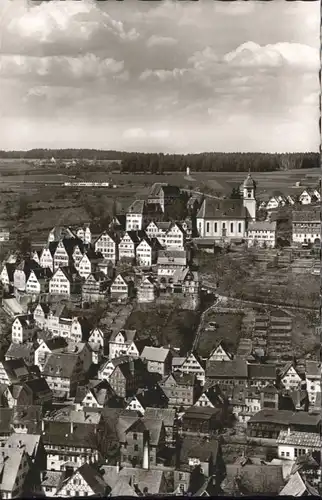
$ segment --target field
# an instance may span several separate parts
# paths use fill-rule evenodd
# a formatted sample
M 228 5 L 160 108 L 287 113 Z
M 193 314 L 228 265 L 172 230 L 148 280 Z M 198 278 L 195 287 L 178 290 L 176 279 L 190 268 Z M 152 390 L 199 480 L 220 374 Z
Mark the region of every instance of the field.
M 228 313 L 219 313 L 211 311 L 207 315 L 206 328 L 202 331 L 197 349 L 198 354 L 202 357 L 209 357 L 211 352 L 219 342 L 219 341 L 224 339 L 228 346 L 235 352 L 240 338 L 243 316 L 242 314 L 226 312 Z M 210 322 L 215 322 L 218 326 L 215 330 L 211 329 L 207 329 L 207 325 Z

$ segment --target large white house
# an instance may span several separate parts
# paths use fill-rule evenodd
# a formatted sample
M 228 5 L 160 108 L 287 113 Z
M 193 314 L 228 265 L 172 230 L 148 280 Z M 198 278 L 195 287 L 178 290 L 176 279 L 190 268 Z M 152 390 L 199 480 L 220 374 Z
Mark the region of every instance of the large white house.
M 247 233 L 248 247 L 256 246 L 270 248 L 275 248 L 276 244 L 276 221 L 257 221 L 248 223 Z
M 200 237 L 216 240 L 224 239 L 233 240 L 240 240 L 245 238 L 247 229 L 248 222 L 256 220 L 256 184 L 249 173 L 243 184 L 243 193 L 241 199 L 225 199 L 205 198 L 197 215 L 197 229 Z
M 316 209 L 314 210 L 309 210 L 293 211 L 292 220 L 292 242 L 300 244 L 307 243 L 313 243 L 321 238 L 321 228 L 320 211 Z

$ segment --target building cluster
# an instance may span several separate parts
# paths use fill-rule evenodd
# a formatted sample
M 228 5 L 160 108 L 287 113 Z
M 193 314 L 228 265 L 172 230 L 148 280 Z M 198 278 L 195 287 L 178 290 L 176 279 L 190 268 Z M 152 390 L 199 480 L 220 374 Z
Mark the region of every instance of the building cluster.
M 276 370 L 276 365 L 261 363 L 231 353 L 224 342 L 219 342 L 207 358 L 202 360 L 194 351 L 180 357 L 173 347 L 156 347 L 140 341 L 139 332 L 115 328 L 91 327 L 84 319 L 71 317 L 64 306 L 54 311 L 38 305 L 33 314 L 16 317 L 12 324 L 11 343 L 0 364 L 0 461 L 1 471 L 0 490 L 2 498 L 13 498 L 23 495 L 43 495 L 47 497 L 94 496 L 141 496 L 161 494 L 204 496 L 238 494 L 315 495 L 321 478 L 320 455 L 321 440 L 320 387 L 321 365 L 310 360 L 301 371 L 292 362 Z M 245 454 L 232 463 L 225 463 L 222 434 L 236 432 L 236 427 L 243 427 L 250 439 L 261 445 L 268 439 L 270 453 L 262 458 Z M 250 477 L 266 478 L 250 482 Z
M 258 208 L 264 209 L 268 212 L 282 207 L 289 206 L 294 206 L 295 204 L 306 205 L 312 205 L 321 202 L 320 186 L 316 187 L 311 187 L 305 188 L 301 191 L 299 195 L 286 195 L 279 192 L 270 197 L 266 200 L 262 200 Z
M 0 279 L 5 291 L 2 304 L 6 319 L 1 326 L 0 375 L 0 497 L 10 499 L 25 495 L 49 497 L 171 495 L 175 496 L 248 495 L 317 495 L 321 477 L 321 364 L 308 359 L 302 366 L 291 361 L 285 364 L 279 353 L 290 348 L 290 318 L 276 314 L 275 318 L 256 315 L 255 319 L 254 354 L 240 344 L 236 353 L 221 339 L 205 358 L 194 349 L 184 352 L 174 345 L 166 345 L 146 332 L 128 328 L 126 323 L 134 302 L 145 303 L 168 298 L 190 299 L 194 306 L 198 303 L 200 285 L 197 271 L 192 267 L 191 240 L 233 240 L 272 241 L 269 223 L 256 221 L 255 183 L 249 174 L 243 185 L 243 197 L 235 200 L 220 200 L 196 196 L 189 199 L 190 217 L 184 220 L 167 220 L 169 212 L 182 201 L 180 189 L 162 184 L 154 185 L 147 200 L 136 200 L 123 215 L 115 216 L 107 230 L 95 237 L 88 225 L 76 229 L 57 227 L 51 231 L 43 248 L 32 253 L 29 260 L 11 254 L 2 267 Z M 255 446 L 269 448 L 255 456 L 246 449 L 239 458 L 227 459 L 227 443 L 234 443 L 235 434 L 241 432 Z M 83 304 L 105 300 L 109 307 L 102 319 L 89 313 Z M 266 357 L 279 359 L 279 363 L 268 362 Z

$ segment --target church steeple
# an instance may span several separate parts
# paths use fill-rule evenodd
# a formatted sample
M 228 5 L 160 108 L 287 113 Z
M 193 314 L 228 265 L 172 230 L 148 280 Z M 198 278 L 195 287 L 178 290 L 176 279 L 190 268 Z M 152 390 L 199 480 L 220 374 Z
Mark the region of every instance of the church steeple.
M 249 216 L 252 220 L 256 220 L 256 184 L 249 171 L 248 175 L 243 184 L 243 203 L 249 214 Z

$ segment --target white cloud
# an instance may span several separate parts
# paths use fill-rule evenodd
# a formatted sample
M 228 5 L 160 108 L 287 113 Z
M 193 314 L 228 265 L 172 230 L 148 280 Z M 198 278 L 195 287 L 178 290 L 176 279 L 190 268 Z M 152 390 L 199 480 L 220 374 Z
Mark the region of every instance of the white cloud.
M 153 78 L 162 82 L 167 82 L 178 79 L 182 77 L 187 73 L 188 69 L 184 68 L 175 68 L 172 70 L 165 70 L 161 69 L 157 70 L 152 70 L 148 69 L 141 73 L 140 77 L 139 75 L 139 80 L 144 81 Z
M 146 131 L 141 128 L 131 128 L 124 131 L 123 136 L 125 139 L 129 139 L 146 138 L 147 136 L 147 135 Z
M 253 42 L 248 42 L 242 44 L 234 50 L 225 55 L 223 59 L 226 63 L 242 67 L 262 66 L 263 67 L 276 67 L 289 66 L 295 68 L 307 69 L 317 71 L 319 67 L 319 53 L 318 49 L 306 45 L 295 43 L 282 43 L 270 44 L 263 46 Z
M 178 42 L 179 41 L 172 37 L 159 36 L 157 35 L 152 35 L 147 41 L 147 45 L 149 48 L 162 46 L 160 47 L 167 46 L 172 47 L 172 46 L 177 44 Z

